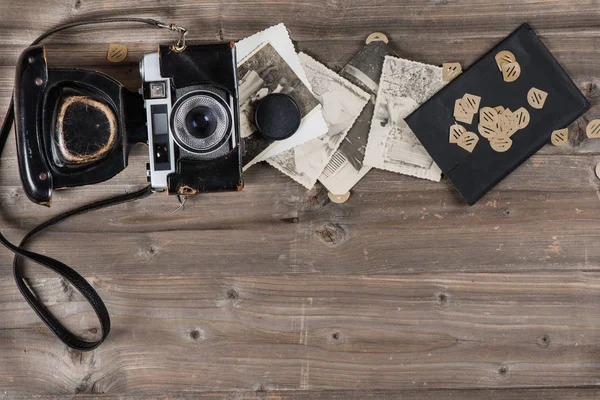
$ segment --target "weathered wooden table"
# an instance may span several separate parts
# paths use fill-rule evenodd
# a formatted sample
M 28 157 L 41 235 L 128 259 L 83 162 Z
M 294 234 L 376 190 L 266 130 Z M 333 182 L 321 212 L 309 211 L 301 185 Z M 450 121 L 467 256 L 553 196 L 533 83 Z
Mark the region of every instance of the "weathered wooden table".
M 537 398 L 597 398 L 600 394 L 600 182 L 593 170 L 600 157 L 600 140 L 588 140 L 583 132 L 588 121 L 599 116 L 600 34 L 600 2 L 593 0 L 498 1 L 320 0 L 270 1 L 94 1 L 90 0 L 2 1 L 0 5 L 0 110 L 7 109 L 17 56 L 38 34 L 58 24 L 82 19 L 115 16 L 147 16 L 182 25 L 190 29 L 190 39 L 206 42 L 236 40 L 281 21 L 286 23 L 298 47 L 336 70 L 347 62 L 373 30 L 387 33 L 400 56 L 435 64 L 456 60 L 467 66 L 520 24 L 529 21 L 593 104 L 591 111 L 573 126 L 568 147 L 545 147 L 472 208 L 463 203 L 446 181 L 435 183 L 373 170 L 356 186 L 347 204 L 332 204 L 321 185 L 309 192 L 267 165 L 259 165 L 246 174 L 246 188 L 240 193 L 202 195 L 189 200 L 184 211 L 172 214 L 176 201 L 161 194 L 69 221 L 38 238 L 32 248 L 60 258 L 86 275 L 104 298 L 112 315 L 113 331 L 105 344 L 91 354 L 71 351 L 57 341 L 22 299 L 11 277 L 11 253 L 0 251 L 0 399 L 101 394 L 106 398 L 318 399 L 332 397 L 340 399 Z M 51 210 L 30 203 L 21 189 L 12 137 L 0 163 L 1 230 L 16 242 L 27 230 L 53 215 L 93 200 L 134 190 L 145 185 L 146 149 L 136 148 L 126 171 L 107 183 L 55 193 Z M 57 35 L 49 43 L 72 44 L 62 56 L 107 71 L 133 88 L 139 83 L 136 63 L 142 53 L 172 39 L 167 32 L 130 26 L 107 29 L 84 28 Z M 97 321 L 79 294 L 50 273 L 31 265 L 27 271 L 40 295 L 69 326 L 85 337 L 97 336 Z M 126 66 L 112 65 L 104 59 L 109 42 L 125 43 L 130 50 Z

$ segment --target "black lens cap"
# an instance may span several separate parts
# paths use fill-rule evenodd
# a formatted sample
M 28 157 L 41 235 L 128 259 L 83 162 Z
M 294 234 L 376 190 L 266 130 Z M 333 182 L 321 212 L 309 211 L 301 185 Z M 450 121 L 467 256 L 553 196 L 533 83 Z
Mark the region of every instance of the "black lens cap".
M 277 141 L 286 139 L 292 136 L 299 128 L 301 121 L 301 115 L 299 106 L 293 98 L 288 95 L 281 93 L 274 93 L 266 96 L 258 102 L 255 108 L 255 124 L 259 132 L 264 138 Z

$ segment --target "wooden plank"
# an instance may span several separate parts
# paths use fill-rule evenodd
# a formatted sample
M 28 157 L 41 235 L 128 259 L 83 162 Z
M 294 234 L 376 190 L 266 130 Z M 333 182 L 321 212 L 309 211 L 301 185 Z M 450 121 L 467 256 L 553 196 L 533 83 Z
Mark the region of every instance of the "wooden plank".
M 368 32 L 375 30 L 385 31 L 396 43 L 404 56 L 438 64 L 451 58 L 466 65 L 470 64 L 523 21 L 531 22 L 572 74 L 591 77 L 590 68 L 597 68 L 593 43 L 598 34 L 594 22 L 600 10 L 596 2 L 589 0 L 579 3 L 578 11 L 574 10 L 570 3 L 558 0 L 546 1 L 543 8 L 537 2 L 508 4 L 485 1 L 465 1 L 454 4 L 414 5 L 408 2 L 373 1 L 366 7 L 361 4 L 330 2 L 325 4 L 317 0 L 302 2 L 269 2 L 241 1 L 232 8 L 228 2 L 200 3 L 180 0 L 176 5 L 157 3 L 134 8 L 130 5 L 88 1 L 75 3 L 78 7 L 65 4 L 48 5 L 49 11 L 40 16 L 23 11 L 18 5 L 6 6 L 3 14 L 7 22 L 0 29 L 0 43 L 9 50 L 0 54 L 0 65 L 13 65 L 21 49 L 42 31 L 70 19 L 81 19 L 90 13 L 97 17 L 141 15 L 158 18 L 165 18 L 190 28 L 190 39 L 203 41 L 237 40 L 267 26 L 284 21 L 303 51 L 306 46 L 315 49 L 317 57 L 340 66 L 356 51 L 348 47 L 349 42 L 358 47 Z M 169 34 L 161 30 L 116 25 L 100 30 L 96 27 L 86 27 L 60 34 L 49 41 L 67 43 L 93 43 L 113 41 L 150 44 L 169 40 Z M 494 15 L 494 24 L 490 25 L 484 15 Z M 310 14 L 310 24 L 302 16 Z M 248 14 L 262 18 L 247 19 Z M 438 39 L 442 32 L 445 40 Z M 299 14 L 301 18 L 290 17 Z
M 83 393 L 68 395 L 61 395 L 59 399 L 68 400 L 85 400 L 90 399 L 113 400 L 210 400 L 320 400 L 328 399 L 341 400 L 438 400 L 449 399 L 472 400 L 525 400 L 529 399 L 546 400 L 596 400 L 600 395 L 600 390 L 593 388 L 561 389 L 510 389 L 506 390 L 492 389 L 440 390 L 404 390 L 400 391 L 384 390 L 337 390 L 315 391 L 267 391 L 259 389 L 255 391 L 213 392 L 170 392 L 166 394 L 138 395 L 134 394 L 122 395 L 98 394 L 87 394 Z M 44 395 L 35 397 L 36 400 L 47 400 L 56 399 L 56 396 L 49 396 Z M 19 397 L 12 397 L 13 400 L 30 399 L 30 397 Z
M 321 273 L 386 274 L 442 271 L 506 271 L 599 269 L 598 231 L 600 182 L 592 170 L 599 157 L 567 156 L 536 156 L 508 178 L 474 207 L 465 206 L 447 183 L 436 183 L 374 170 L 355 188 L 348 203 L 341 205 L 330 203 L 322 187 L 309 192 L 265 164 L 254 167 L 247 176 L 247 187 L 242 193 L 210 194 L 190 198 L 184 211 L 172 214 L 177 205 L 174 198 L 156 194 L 146 199 L 100 211 L 63 223 L 36 241 L 32 248 L 59 258 L 86 274 L 116 275 L 147 272 L 164 273 L 166 264 L 170 273 L 211 276 L 251 273 L 256 274 Z M 3 227 L 9 238 L 16 240 L 35 225 L 57 213 L 94 200 L 143 186 L 143 162 L 139 160 L 126 172 L 107 184 L 56 192 L 52 210 L 33 204 L 26 199 L 14 173 L 0 171 L 2 181 L 7 183 L 0 198 L 6 206 Z M 0 263 L 8 272 L 12 259 L 6 252 Z
M 16 4 L 3 7 L 3 15 L 5 19 L 0 35 L 6 42 L 26 44 L 38 31 L 48 29 L 60 21 L 79 19 L 91 15 L 95 17 L 124 16 L 143 16 L 162 19 L 168 22 L 175 22 L 193 29 L 190 35 L 207 40 L 242 36 L 250 30 L 257 31 L 269 25 L 285 21 L 298 36 L 298 40 L 317 37 L 346 38 L 362 38 L 366 30 L 373 29 L 403 33 L 408 36 L 451 32 L 460 29 L 463 35 L 488 37 L 506 32 L 522 21 L 529 21 L 540 29 L 562 29 L 576 31 L 580 28 L 595 26 L 599 7 L 594 0 L 579 1 L 574 8 L 572 2 L 556 0 L 544 1 L 543 5 L 535 1 L 524 3 L 520 2 L 460 1 L 449 4 L 439 3 L 417 3 L 406 1 L 391 2 L 387 0 L 370 1 L 368 5 L 358 2 L 287 1 L 283 0 L 269 2 L 245 1 L 230 2 L 222 1 L 203 3 L 187 0 L 174 3 L 108 3 L 99 1 L 63 2 L 50 3 L 44 13 L 26 12 L 25 6 Z M 146 41 L 152 34 L 140 29 L 128 28 L 113 28 L 102 33 L 102 37 L 130 37 L 134 41 Z M 64 38 L 77 38 L 78 42 L 98 42 L 99 36 L 93 29 L 84 28 L 76 35 L 72 33 L 60 34 Z M 494 24 L 489 23 L 489 16 L 494 16 Z
M 539 272 L 531 273 L 449 273 L 396 276 L 238 276 L 215 279 L 172 276 L 96 276 L 91 279 L 112 313 L 113 331 L 107 342 L 91 354 L 69 351 L 47 330 L 23 301 L 10 278 L 0 280 L 0 320 L 4 321 L 0 334 L 0 379 L 9 399 L 12 393 L 32 394 L 37 393 L 161 393 L 185 387 L 189 391 L 220 390 L 254 390 L 397 389 L 568 387 L 597 385 L 598 357 L 600 342 L 600 303 L 596 300 L 600 284 L 600 272 Z M 32 285 L 42 299 L 82 337 L 98 335 L 92 313 L 77 293 L 73 293 L 58 278 L 33 281 Z

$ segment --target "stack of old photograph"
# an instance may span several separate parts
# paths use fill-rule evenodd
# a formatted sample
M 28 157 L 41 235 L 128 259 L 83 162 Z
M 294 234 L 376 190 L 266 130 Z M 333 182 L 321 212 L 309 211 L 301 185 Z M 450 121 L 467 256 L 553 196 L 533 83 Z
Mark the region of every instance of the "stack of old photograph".
M 334 196 L 344 196 L 372 168 L 378 168 L 438 182 L 443 174 L 403 120 L 443 86 L 442 68 L 399 58 L 387 43 L 387 38 L 379 36 L 370 37 L 365 46 L 338 74 L 305 53 L 297 53 L 285 25 L 279 24 L 237 42 L 241 130 L 244 165 L 244 171 L 259 162 L 265 161 L 307 189 L 311 189 L 319 180 Z M 299 129 L 290 138 L 279 141 L 268 141 L 256 132 L 252 111 L 259 100 L 272 93 L 284 93 L 293 98 L 299 106 L 302 120 Z

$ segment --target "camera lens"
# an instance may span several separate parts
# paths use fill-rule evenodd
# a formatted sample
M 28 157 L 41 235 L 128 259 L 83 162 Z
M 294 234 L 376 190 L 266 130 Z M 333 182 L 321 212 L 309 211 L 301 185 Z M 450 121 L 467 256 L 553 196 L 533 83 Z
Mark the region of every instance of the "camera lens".
M 195 137 L 199 139 L 206 139 L 214 133 L 217 127 L 217 118 L 214 113 L 210 108 L 203 106 L 199 106 L 189 111 L 186 117 L 186 127 L 188 132 Z
M 198 153 L 210 153 L 219 148 L 231 135 L 231 128 L 233 123 L 232 112 L 229 106 L 222 97 L 214 93 L 206 91 L 195 91 L 187 94 L 176 102 L 173 107 L 172 120 L 172 128 L 173 136 L 177 144 L 191 152 Z

